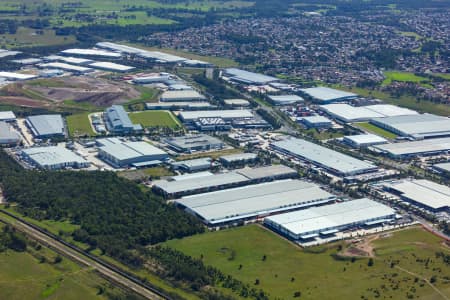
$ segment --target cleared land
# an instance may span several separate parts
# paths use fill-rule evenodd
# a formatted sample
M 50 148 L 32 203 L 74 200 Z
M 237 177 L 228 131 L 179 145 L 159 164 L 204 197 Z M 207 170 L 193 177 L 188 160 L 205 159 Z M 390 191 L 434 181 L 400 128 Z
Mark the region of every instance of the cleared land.
M 436 276 L 434 287 L 446 295 L 450 297 L 450 268 L 442 260 L 436 258 L 436 252 L 442 251 L 450 255 L 450 248 L 443 245 L 441 240 L 420 228 L 407 229 L 386 235 L 371 243 L 375 254 L 373 266 L 368 266 L 369 257 L 356 257 L 353 263 L 351 257 L 341 256 L 340 252 L 350 246 L 342 242 L 313 248 L 301 249 L 270 231 L 257 225 L 241 227 L 198 235 L 179 240 L 168 241 L 164 244 L 194 257 L 202 257 L 205 263 L 214 266 L 244 282 L 254 284 L 259 279 L 259 287 L 275 296 L 285 299 L 294 299 L 294 292 L 301 292 L 301 298 L 310 299 L 372 299 L 379 293 L 381 298 L 404 299 L 410 294 L 417 298 L 430 299 L 441 299 L 437 291 L 423 280 Z M 395 262 L 392 268 L 390 262 Z
M 172 114 L 171 112 L 165 111 L 145 111 L 141 112 L 133 112 L 128 114 L 132 122 L 141 124 L 144 127 L 167 127 L 172 128 L 181 127 L 180 123 L 177 120 Z
M 69 135 L 72 137 L 83 136 L 87 135 L 88 136 L 95 136 L 95 132 L 92 129 L 89 118 L 89 113 L 83 113 L 81 114 L 77 114 L 68 116 L 66 119 L 69 132 Z
M 424 77 L 415 75 L 414 73 L 404 72 L 391 71 L 387 71 L 383 73 L 386 77 L 386 78 L 382 83 L 382 85 L 388 85 L 392 83 L 393 81 L 406 82 L 420 83 L 422 86 L 427 87 L 432 87 L 429 83 L 429 79 Z
M 148 168 L 136 170 L 119 172 L 118 175 L 122 177 L 126 178 L 130 180 L 139 180 L 137 181 L 149 179 L 147 178 L 151 177 L 153 179 L 157 179 L 164 176 L 169 176 L 174 175 L 174 173 L 168 169 L 163 167 L 151 167 L 153 168 Z
M 367 131 L 367 132 L 375 134 L 383 137 L 389 139 L 394 139 L 398 136 L 397 135 L 393 133 L 388 131 L 369 123 L 370 122 L 362 122 L 360 123 L 356 123 L 355 125 Z

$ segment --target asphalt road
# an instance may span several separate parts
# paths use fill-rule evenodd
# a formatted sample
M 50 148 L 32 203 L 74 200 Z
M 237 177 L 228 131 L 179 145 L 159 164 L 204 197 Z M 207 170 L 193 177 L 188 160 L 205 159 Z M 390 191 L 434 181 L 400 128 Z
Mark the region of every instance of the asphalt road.
M 14 226 L 18 230 L 24 233 L 46 245 L 61 254 L 82 264 L 94 269 L 110 280 L 120 285 L 121 286 L 131 290 L 147 299 L 167 299 L 160 296 L 151 290 L 134 282 L 121 274 L 99 263 L 94 261 L 85 255 L 70 248 L 62 243 L 51 237 L 16 219 L 13 224 L 11 221 L 4 219 L 0 214 L 0 219 Z

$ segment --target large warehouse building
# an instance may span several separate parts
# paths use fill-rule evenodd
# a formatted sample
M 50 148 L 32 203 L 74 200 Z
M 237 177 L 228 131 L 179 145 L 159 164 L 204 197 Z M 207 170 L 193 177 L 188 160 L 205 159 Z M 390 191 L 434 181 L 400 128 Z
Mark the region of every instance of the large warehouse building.
M 332 117 L 342 122 L 346 123 L 359 122 L 363 122 L 368 121 L 373 118 L 377 118 L 397 116 L 406 115 L 417 115 L 417 112 L 409 109 L 403 108 L 397 106 L 386 104 L 381 104 L 365 106 L 352 106 L 348 104 L 342 103 L 335 103 L 333 104 L 321 105 L 320 108 Z
M 450 188 L 447 186 L 438 184 L 428 180 L 407 180 L 409 179 L 384 184 L 385 189 L 390 192 L 399 196 L 403 200 L 411 203 L 415 205 L 426 209 L 432 212 L 440 212 L 445 211 L 450 213 Z
M 409 115 L 372 119 L 370 122 L 375 125 L 401 136 L 408 137 L 415 139 L 424 139 L 450 136 L 450 118 L 429 114 L 420 114 L 418 115 Z
M 333 201 L 335 196 L 321 189 L 315 184 L 299 180 L 285 180 L 266 183 L 201 194 L 186 197 L 176 200 L 177 205 L 181 206 L 191 213 L 197 216 L 206 224 L 210 226 L 219 226 L 257 219 L 279 212 L 287 211 L 327 203 Z
M 379 136 L 374 134 L 360 134 L 358 135 L 344 136 L 343 141 L 351 146 L 355 148 L 359 148 L 371 146 L 375 145 L 384 144 L 388 142 L 385 138 Z
M 109 132 L 116 134 L 129 134 L 138 132 L 142 131 L 142 126 L 139 124 L 133 124 L 123 106 L 119 105 L 113 105 L 105 111 L 104 117 L 106 126 Z
M 216 149 L 221 149 L 226 145 L 220 139 L 204 134 L 194 134 L 192 135 L 188 135 L 176 137 L 169 137 L 163 140 L 168 146 L 171 149 L 177 152 L 184 153 L 191 153 L 199 151 L 206 151 Z
M 305 100 L 303 98 L 297 95 L 269 95 L 268 97 L 273 104 L 276 105 L 282 106 L 283 105 L 291 105 L 297 103 L 302 102 Z
M 437 155 L 447 153 L 450 151 L 450 138 L 437 138 L 433 139 L 414 141 L 409 141 L 396 143 L 384 144 L 373 146 L 373 148 L 380 152 L 384 153 L 394 158 L 399 159 L 405 159 L 414 157 L 418 156 L 422 156 Z
M 394 210 L 387 206 L 366 198 L 310 208 L 303 210 L 286 213 L 269 217 L 265 219 L 264 223 L 269 227 L 289 238 L 301 243 L 307 241 L 316 240 L 320 241 L 321 238 L 329 238 L 340 232 L 360 226 L 371 226 L 388 222 L 394 219 L 396 214 Z
M 89 167 L 90 163 L 80 156 L 69 150 L 63 147 L 55 146 L 48 146 L 44 147 L 37 147 L 24 149 L 20 152 L 24 160 L 42 169 L 55 170 L 66 168 L 84 168 Z
M 172 198 L 195 194 L 208 192 L 258 183 L 282 179 L 292 178 L 298 176 L 296 171 L 288 167 L 281 165 L 270 166 L 255 168 L 245 168 L 232 171 L 227 173 L 211 174 L 209 176 L 195 177 L 189 177 L 188 179 L 168 181 L 170 180 L 160 180 L 155 182 L 153 186 L 154 190 L 168 198 Z
M 378 170 L 376 166 L 372 164 L 352 157 L 319 145 L 301 139 L 293 138 L 289 138 L 284 140 L 275 142 L 271 144 L 271 148 L 276 151 L 310 162 L 331 172 L 340 176 L 350 176 Z
M 179 102 L 200 101 L 205 101 L 206 97 L 194 90 L 170 90 L 172 91 L 167 91 L 163 93 L 160 97 L 160 101 L 163 102 Z
M 271 82 L 276 82 L 281 80 L 278 78 L 257 73 L 247 71 L 235 68 L 229 68 L 224 70 L 222 75 L 232 81 L 239 83 L 247 84 L 262 85 L 267 84 Z
M 17 132 L 12 130 L 9 124 L 3 121 L 0 121 L 0 145 L 6 145 L 11 146 L 16 145 L 20 143 L 21 139 L 18 133 Z
M 130 167 L 128 166 L 139 167 L 157 164 L 169 158 L 167 153 L 152 145 L 146 142 L 124 142 L 116 138 L 97 139 L 99 153 L 98 153 L 99 157 L 115 167 Z
M 31 131 L 34 137 L 39 139 L 57 137 L 64 137 L 66 135 L 64 122 L 61 115 L 56 114 L 54 115 L 40 115 L 30 116 L 26 118 L 26 124 Z
M 358 95 L 353 93 L 347 92 L 326 87 L 314 87 L 312 88 L 301 89 L 302 92 L 307 96 L 318 102 L 324 103 L 328 103 L 341 101 L 350 100 L 354 99 L 358 97 Z
M 121 54 L 120 53 L 103 50 L 95 49 L 82 49 L 74 48 L 72 49 L 68 49 L 61 51 L 62 54 L 67 55 L 85 56 L 92 57 L 96 57 L 115 58 L 120 58 Z

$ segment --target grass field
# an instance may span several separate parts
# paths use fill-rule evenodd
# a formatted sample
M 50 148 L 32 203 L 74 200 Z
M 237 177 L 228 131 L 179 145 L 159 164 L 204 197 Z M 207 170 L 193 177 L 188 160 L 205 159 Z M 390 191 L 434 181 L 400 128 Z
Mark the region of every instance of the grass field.
M 149 178 L 147 177 L 152 177 L 150 178 L 155 179 L 165 176 L 166 176 L 174 175 L 174 173 L 168 169 L 163 167 L 151 167 L 153 168 L 148 168 L 136 170 L 127 171 L 119 172 L 118 175 L 122 177 L 126 178 L 130 180 L 144 180 Z
M 257 287 L 269 292 L 271 296 L 286 299 L 294 299 L 294 292 L 301 291 L 301 299 L 374 299 L 376 294 L 380 292 L 380 299 L 405 299 L 410 292 L 415 298 L 430 299 L 442 299 L 439 295 L 427 284 L 421 278 L 430 279 L 433 274 L 437 276 L 436 287 L 446 295 L 450 297 L 450 282 L 444 278 L 450 276 L 450 268 L 440 260 L 435 258 L 435 252 L 443 251 L 450 255 L 450 249 L 443 246 L 438 238 L 420 229 L 413 229 L 396 232 L 391 236 L 376 241 L 374 263 L 372 267 L 368 267 L 368 258 L 360 258 L 355 261 L 337 259 L 333 257 L 338 251 L 338 244 L 334 244 L 303 250 L 268 230 L 256 225 L 241 227 L 198 235 L 179 240 L 168 241 L 164 244 L 194 257 L 202 256 L 205 263 L 214 266 L 244 282 L 254 285 L 256 278 L 260 283 Z M 423 266 L 428 258 L 432 258 L 427 267 Z M 391 261 L 398 261 L 395 267 L 391 267 Z M 409 274 L 405 271 L 417 272 L 417 276 Z
M 48 248 L 42 247 L 39 251 L 29 246 L 26 252 L 17 252 L 10 250 L 0 253 L 0 299 L 75 299 L 105 299 L 110 298 L 105 294 L 99 294 L 99 288 L 103 287 L 110 296 L 123 297 L 123 292 L 114 287 L 94 273 L 91 269 L 77 265 L 75 262 L 65 258 L 58 264 L 54 264 L 53 262 L 57 254 Z M 40 262 L 41 257 L 45 257 L 45 262 Z
M 88 118 L 89 113 L 80 113 L 82 114 L 77 114 L 71 115 L 66 118 L 68 128 L 70 137 L 85 136 L 85 135 L 90 136 L 94 136 L 96 135 L 91 126 L 90 122 L 89 117 Z
M 387 71 L 383 73 L 386 77 L 382 84 L 384 86 L 391 84 L 393 81 L 408 82 L 419 83 L 423 86 L 425 87 L 432 88 L 432 86 L 428 83 L 429 79 L 424 77 L 418 76 L 412 73 L 407 72 Z
M 374 134 L 381 136 L 388 139 L 394 139 L 398 136 L 397 135 L 393 133 L 388 131 L 369 123 L 370 122 L 363 122 L 354 124 L 355 125 L 358 127 L 362 128 L 362 129 Z
M 50 29 L 46 29 L 42 31 L 42 34 L 37 34 L 36 30 L 29 28 L 23 27 L 19 27 L 15 34 L 6 34 L 0 35 L 0 48 L 20 47 L 37 46 L 44 46 L 59 45 L 75 43 L 77 39 L 73 36 L 60 36 L 56 35 L 54 30 Z
M 168 127 L 172 128 L 181 127 L 181 125 L 178 121 L 172 114 L 171 112 L 167 111 L 145 111 L 141 112 L 132 112 L 128 114 L 132 122 L 140 124 L 144 127 L 157 127 L 155 126 L 164 127 Z

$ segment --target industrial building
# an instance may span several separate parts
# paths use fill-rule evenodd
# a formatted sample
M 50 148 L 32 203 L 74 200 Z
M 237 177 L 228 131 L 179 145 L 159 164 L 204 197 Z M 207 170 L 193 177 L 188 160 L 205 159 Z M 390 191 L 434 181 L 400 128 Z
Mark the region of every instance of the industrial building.
M 333 118 L 345 123 L 362 122 L 368 121 L 374 118 L 390 117 L 394 116 L 411 115 L 417 115 L 417 112 L 409 109 L 403 108 L 397 106 L 385 104 L 381 104 L 364 106 L 352 106 L 348 104 L 340 103 L 335 103 L 333 104 L 321 105 L 320 108 Z
M 302 117 L 298 119 L 301 122 L 308 128 L 313 128 L 322 129 L 331 128 L 333 124 L 331 120 L 323 116 L 308 116 L 306 117 Z
M 352 147 L 357 148 L 359 148 L 371 146 L 375 145 L 384 144 L 388 142 L 386 139 L 376 135 L 372 134 L 359 134 L 361 135 L 344 136 L 343 141 Z
M 175 90 L 173 91 L 167 91 L 163 93 L 160 97 L 160 101 L 163 102 L 176 102 L 197 101 L 205 101 L 206 97 L 194 90 Z
M 435 139 L 424 140 L 414 141 L 410 141 L 394 143 L 377 145 L 372 147 L 377 151 L 383 153 L 397 159 L 405 159 L 414 157 L 419 156 L 426 156 L 444 154 L 450 152 L 450 138 L 437 138 Z
M 44 68 L 48 68 L 64 70 L 64 71 L 82 74 L 94 71 L 94 69 L 87 67 L 69 64 L 65 63 L 57 62 L 49 62 L 51 63 L 47 63 L 39 64 L 39 67 Z
M 248 84 L 263 85 L 272 82 L 281 81 L 278 78 L 257 73 L 247 71 L 235 68 L 229 68 L 222 71 L 222 76 L 227 78 L 232 81 L 239 83 Z
M 373 119 L 369 122 L 379 127 L 392 132 L 398 135 L 418 140 L 422 139 L 442 137 L 450 136 L 450 118 L 439 116 L 431 114 L 420 114 L 416 115 L 407 115 Z
M 168 146 L 171 149 L 177 152 L 184 153 L 191 153 L 201 151 L 205 151 L 222 149 L 225 145 L 220 139 L 204 134 L 196 134 L 192 135 L 188 135 L 176 137 L 170 137 L 163 140 Z
M 446 163 L 442 163 L 434 164 L 432 168 L 439 172 L 442 173 L 447 177 L 449 177 L 450 173 L 450 162 L 444 162 Z
M 23 52 L 17 51 L 12 51 L 4 49 L 0 49 L 0 58 L 4 58 L 10 56 L 15 56 L 22 53 Z
M 120 53 L 103 50 L 95 49 L 79 49 L 75 48 L 73 49 L 68 49 L 61 51 L 62 54 L 67 55 L 76 55 L 80 56 L 97 57 L 116 58 L 120 58 L 121 54 Z
M 136 68 L 133 67 L 115 63 L 107 62 L 95 62 L 88 65 L 93 68 L 100 69 L 108 71 L 117 72 L 127 72 L 132 70 Z
M 146 142 L 141 141 L 135 142 L 129 142 L 123 141 L 117 138 L 106 138 L 97 140 L 99 157 L 115 167 L 142 167 L 151 165 L 160 164 L 169 158 L 168 154 L 160 149 Z
M 16 116 L 13 111 L 0 111 L 0 121 L 7 122 L 12 122 L 16 121 Z
M 20 143 L 21 139 L 18 133 L 12 130 L 9 124 L 3 121 L 0 121 L 0 145 L 5 146 L 12 146 L 16 145 Z
M 199 158 L 197 159 L 179 161 L 171 163 L 172 168 L 176 170 L 180 170 L 191 173 L 194 172 L 198 172 L 208 170 L 211 168 L 212 162 L 211 158 Z
M 183 62 L 187 60 L 186 58 L 174 55 L 161 52 L 157 51 L 142 51 L 144 52 L 137 53 L 137 56 L 154 61 L 158 63 L 178 63 Z
M 11 72 L 0 71 L 0 78 L 2 78 L 11 81 L 18 81 L 34 79 L 38 77 L 37 75 Z
M 315 184 L 299 180 L 283 180 L 230 189 L 184 197 L 175 201 L 177 205 L 183 208 L 187 211 L 199 217 L 205 224 L 216 227 L 226 225 L 235 224 L 262 218 L 276 213 L 313 206 L 330 202 L 334 200 L 335 196 L 323 190 Z
M 144 52 L 146 51 L 138 48 L 137 48 L 110 42 L 99 42 L 95 45 L 98 47 L 120 52 L 130 54 L 135 54 L 139 53 Z
M 311 88 L 301 89 L 301 92 L 315 101 L 323 103 L 328 103 L 341 101 L 350 100 L 354 99 L 358 97 L 358 95 L 353 93 L 347 92 L 326 87 L 315 87 Z
M 279 106 L 286 105 L 291 105 L 299 102 L 303 102 L 305 100 L 301 97 L 296 95 L 269 95 L 268 97 L 271 102 L 275 105 Z
M 450 213 L 450 188 L 447 186 L 438 184 L 429 180 L 419 179 L 420 180 L 412 179 L 403 180 L 387 183 L 383 185 L 386 190 L 391 193 L 399 196 L 404 201 L 408 202 L 432 212 L 436 213 L 439 212 L 446 212 Z
M 89 59 L 83 58 L 72 57 L 68 56 L 51 55 L 43 58 L 46 61 L 58 61 L 69 64 L 82 65 L 86 65 L 94 62 L 94 61 Z
M 52 115 L 39 115 L 31 116 L 27 117 L 25 121 L 27 126 L 30 130 L 35 138 L 44 139 L 42 138 L 63 137 L 66 135 L 65 125 L 62 116 L 58 114 Z
M 271 125 L 261 118 L 257 118 L 250 110 L 244 109 L 240 109 L 238 110 L 229 110 L 187 111 L 183 111 L 178 114 L 179 117 L 188 128 L 204 131 L 218 131 L 229 130 L 232 128 L 269 128 Z
M 258 155 L 254 153 L 236 153 L 238 154 L 233 154 L 221 156 L 219 159 L 222 165 L 226 166 L 224 167 L 229 167 L 235 165 L 241 165 L 243 164 L 252 163 L 256 161 L 258 157 Z
M 137 76 L 132 79 L 132 82 L 136 84 L 141 84 L 162 83 L 167 84 L 177 79 L 174 75 L 167 73 L 163 72 L 161 73 L 157 73 L 149 74 L 141 76 Z
M 286 155 L 293 156 L 299 159 L 305 160 L 315 165 L 323 168 L 331 172 L 340 176 L 348 176 L 366 173 L 376 171 L 377 167 L 370 163 L 352 157 L 319 145 L 301 139 L 293 138 L 289 138 L 284 140 L 271 143 L 271 148 L 274 150 Z
M 67 149 L 63 147 L 57 146 L 48 146 L 44 147 L 36 147 L 24 149 L 20 153 L 23 159 L 28 162 L 42 169 L 55 170 L 67 168 L 84 168 L 89 167 L 90 163 L 82 157 Z
M 215 108 L 217 107 L 212 105 L 208 102 L 198 101 L 194 102 L 164 102 L 150 103 L 146 103 L 146 109 L 149 110 L 202 110 Z
M 242 99 L 226 99 L 225 98 L 224 103 L 226 106 L 235 107 L 246 107 L 250 106 L 250 102 L 248 100 Z
M 143 130 L 141 124 L 133 124 L 123 106 L 119 105 L 113 105 L 105 111 L 104 116 L 106 126 L 109 132 L 116 134 L 127 134 L 138 133 Z
M 315 240 L 326 239 L 335 236 L 337 233 L 360 227 L 368 227 L 385 223 L 394 220 L 396 215 L 394 210 L 387 206 L 369 199 L 365 198 L 316 207 L 312 207 L 304 210 L 295 211 L 268 217 L 264 220 L 264 224 L 281 234 L 292 240 L 300 242 L 300 243 Z
M 288 167 L 281 165 L 276 165 L 272 166 L 269 166 L 257 168 L 244 168 L 225 173 L 213 174 L 207 176 L 203 176 L 200 178 L 196 176 L 181 180 L 171 180 L 173 181 L 163 180 L 155 181 L 153 187 L 156 192 L 168 198 L 174 198 L 183 196 L 220 190 L 247 185 L 289 178 L 297 177 L 298 173 L 294 170 Z

